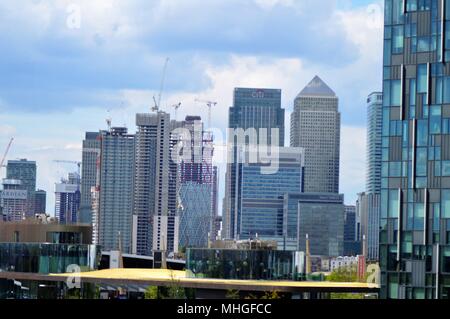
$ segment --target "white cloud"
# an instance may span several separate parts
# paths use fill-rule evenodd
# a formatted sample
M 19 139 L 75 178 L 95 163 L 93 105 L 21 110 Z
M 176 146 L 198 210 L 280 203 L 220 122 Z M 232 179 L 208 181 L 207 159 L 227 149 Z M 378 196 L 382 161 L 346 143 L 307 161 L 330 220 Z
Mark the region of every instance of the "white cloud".
M 156 66 L 159 71 L 165 56 L 182 51 L 184 45 L 228 53 L 218 57 L 197 49 L 184 61 L 174 59 L 169 66 L 167 83 L 176 80 L 170 77 L 180 76 L 182 84 L 177 90 L 168 86 L 163 98 L 163 108 L 173 114 L 170 106 L 179 102 L 184 103 L 178 115 L 179 120 L 186 115 L 200 115 L 206 120 L 208 111 L 204 105 L 195 102 L 195 98 L 215 100 L 219 103 L 213 114 L 213 126 L 225 130 L 234 87 L 258 87 L 279 88 L 283 89 L 283 105 L 287 110 L 287 121 L 296 95 L 317 73 L 336 91 L 341 100 L 340 108 L 343 113 L 341 184 L 348 203 L 352 195 L 364 189 L 365 161 L 365 131 L 362 127 L 365 116 L 365 99 L 371 91 L 380 90 L 381 83 L 382 32 L 366 21 L 373 21 L 373 14 L 365 8 L 331 9 L 320 1 L 252 0 L 264 9 L 266 14 L 294 4 L 299 14 L 309 13 L 283 32 L 283 41 L 276 39 L 274 47 L 283 42 L 287 45 L 294 38 L 302 40 L 302 48 L 314 44 L 313 52 L 297 52 L 290 47 L 286 58 L 278 54 L 267 54 L 266 47 L 274 41 L 273 33 L 259 51 L 241 50 L 239 42 L 258 30 L 258 19 L 247 21 L 251 28 L 233 23 L 243 18 L 237 15 L 236 20 L 227 20 L 228 14 L 235 15 L 240 12 L 222 12 L 224 1 L 211 2 L 199 1 L 135 1 L 127 2 L 115 0 L 78 1 L 82 10 L 81 30 L 72 30 L 66 27 L 67 5 L 73 1 L 62 1 L 33 1 L 37 5 L 20 8 L 9 4 L 8 19 L 0 24 L 0 32 L 14 34 L 9 27 L 18 24 L 28 31 L 22 40 L 31 40 L 29 48 L 46 50 L 47 46 L 34 46 L 41 39 L 50 36 L 52 43 L 70 40 L 74 45 L 102 57 L 104 52 L 116 52 L 131 64 L 130 56 L 141 56 L 143 64 Z M 159 85 L 160 73 L 148 73 L 148 81 L 159 83 L 143 90 L 123 82 L 121 87 L 107 88 L 96 93 L 105 97 L 108 104 L 92 103 L 96 107 L 75 108 L 71 114 L 45 114 L 19 115 L 7 124 L 19 138 L 12 153 L 13 157 L 26 157 L 38 160 L 39 184 L 51 193 L 54 185 L 70 168 L 58 168 L 52 161 L 57 158 L 79 160 L 83 131 L 105 128 L 109 108 L 115 125 L 127 125 L 133 132 L 135 112 L 148 112 L 153 104 L 152 98 Z M 355 55 L 344 63 L 331 63 L 334 54 L 319 44 L 328 40 L 355 51 Z M 167 43 L 150 41 L 155 34 L 161 34 L 160 41 L 168 34 L 170 40 L 185 39 L 186 43 Z M 206 81 L 202 89 L 191 89 L 189 78 L 197 80 L 204 77 Z M 318 33 L 304 34 L 301 26 L 307 23 L 317 23 L 310 28 Z M 219 36 L 211 37 L 215 30 L 226 32 L 226 46 Z M 191 37 L 182 38 L 186 34 L 199 35 L 198 43 Z M 172 45 L 167 52 L 157 46 Z M 53 125 L 44 124 L 50 115 Z M 290 123 L 286 121 L 288 141 Z M 6 125 L 0 126 L 0 138 Z M 284 51 L 281 45 L 275 53 Z M 261 44 L 258 37 L 254 45 Z M 104 55 L 106 61 L 112 55 Z M 90 54 L 86 62 L 92 61 Z M 87 63 L 87 67 L 98 70 Z M 2 123 L 9 118 L 2 117 Z M 235 36 L 239 41 L 232 41 Z

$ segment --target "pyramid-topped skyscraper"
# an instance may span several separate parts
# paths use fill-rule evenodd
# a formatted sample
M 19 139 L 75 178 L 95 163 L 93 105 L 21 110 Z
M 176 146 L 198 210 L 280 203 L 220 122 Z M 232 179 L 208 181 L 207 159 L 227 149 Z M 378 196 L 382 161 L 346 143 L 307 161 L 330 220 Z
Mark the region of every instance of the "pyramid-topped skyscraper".
M 307 86 L 298 94 L 297 98 L 310 96 L 311 97 L 318 97 L 322 96 L 325 97 L 336 96 L 335 92 L 319 77 L 315 76 Z
M 340 136 L 341 116 L 338 109 L 338 98 L 333 90 L 319 77 L 315 76 L 312 80 L 297 96 L 294 103 L 294 110 L 291 117 L 291 139 L 290 143 L 292 147 L 303 147 L 305 150 L 305 170 L 304 191 L 318 193 L 339 193 L 340 142 Z

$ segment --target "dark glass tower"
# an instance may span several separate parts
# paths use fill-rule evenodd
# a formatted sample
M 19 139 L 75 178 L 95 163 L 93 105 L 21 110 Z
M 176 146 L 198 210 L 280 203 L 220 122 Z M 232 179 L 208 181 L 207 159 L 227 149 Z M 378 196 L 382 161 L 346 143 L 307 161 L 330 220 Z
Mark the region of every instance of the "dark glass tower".
M 380 240 L 381 297 L 397 299 L 420 299 L 449 298 L 450 292 L 450 63 L 450 13 L 450 0 L 385 0 L 383 113 L 382 162 Z
M 277 89 L 235 88 L 233 98 L 233 105 L 229 110 L 229 119 L 228 128 L 235 130 L 241 129 L 247 131 L 256 130 L 256 144 L 271 144 L 272 138 L 272 129 L 278 129 L 278 135 L 277 146 L 284 146 L 285 114 L 285 110 L 281 108 L 281 90 Z M 238 207 L 240 200 L 238 197 L 238 186 L 241 182 L 241 177 L 238 172 L 241 166 L 237 158 L 237 146 L 238 142 L 233 138 L 229 142 L 229 150 L 232 149 L 234 153 L 232 157 L 231 162 L 227 163 L 224 215 L 222 238 L 235 239 L 240 232 L 239 225 L 240 213 Z M 260 129 L 267 129 L 267 136 L 260 136 Z M 243 144 L 247 145 L 252 142 L 245 141 Z M 274 140 L 277 136 L 273 136 Z

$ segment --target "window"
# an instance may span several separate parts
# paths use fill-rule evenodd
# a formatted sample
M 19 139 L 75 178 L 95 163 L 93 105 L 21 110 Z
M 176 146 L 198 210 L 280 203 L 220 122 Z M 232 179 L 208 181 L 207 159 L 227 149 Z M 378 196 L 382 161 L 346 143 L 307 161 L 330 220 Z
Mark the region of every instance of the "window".
M 415 79 L 411 79 L 410 82 L 410 104 L 411 106 L 415 106 L 416 104 L 416 81 Z
M 443 103 L 450 103 L 450 77 L 444 77 L 443 80 Z
M 424 205 L 423 203 L 419 203 L 414 205 L 414 230 L 423 230 L 424 226 Z
M 427 146 L 428 142 L 428 121 L 424 120 L 419 120 L 417 126 L 417 146 Z
M 393 80 L 391 83 L 391 106 L 400 106 L 401 104 L 401 98 L 402 94 L 401 89 L 401 81 L 399 80 Z
M 416 162 L 417 162 L 416 169 L 416 175 L 419 176 L 427 176 L 427 164 L 428 160 L 427 155 L 427 149 L 422 147 L 417 149 Z
M 417 11 L 417 0 L 407 0 L 407 12 Z
M 417 52 L 426 52 L 430 51 L 430 38 L 428 37 L 419 37 L 417 41 Z
M 430 114 L 429 112 L 430 118 L 430 134 L 440 134 L 441 132 L 441 106 L 436 106 L 436 105 L 430 107 Z
M 399 214 L 399 191 L 397 190 L 390 190 L 389 193 L 389 215 L 388 217 L 394 218 L 398 218 Z
M 392 23 L 395 24 L 399 24 L 403 23 L 403 16 L 404 18 L 403 11 L 403 0 L 393 0 L 392 3 Z
M 425 64 L 419 64 L 417 68 L 417 89 L 418 93 L 427 93 L 427 65 Z
M 442 176 L 450 176 L 450 161 L 442 161 Z
M 441 210 L 442 218 L 450 218 L 450 190 L 443 190 L 442 193 L 442 206 Z
M 403 53 L 404 41 L 404 29 L 402 25 L 398 26 L 394 26 L 392 30 L 393 34 L 392 35 L 392 54 L 399 54 Z
M 390 165 L 389 176 L 392 177 L 400 177 L 402 176 L 401 171 L 402 173 L 402 162 L 391 162 Z

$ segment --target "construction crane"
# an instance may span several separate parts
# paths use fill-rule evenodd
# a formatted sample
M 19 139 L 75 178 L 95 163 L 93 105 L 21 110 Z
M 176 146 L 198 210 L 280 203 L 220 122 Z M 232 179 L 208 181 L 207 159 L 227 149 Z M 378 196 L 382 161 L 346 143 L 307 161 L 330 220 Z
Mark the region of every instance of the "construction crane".
M 2 159 L 0 163 L 0 168 L 5 167 L 4 163 L 8 154 L 12 144 L 14 140 L 14 138 L 11 138 L 10 142 L 9 142 L 5 152 Z
M 199 103 L 205 103 L 208 108 L 208 128 L 211 128 L 211 121 L 212 107 L 215 107 L 218 103 L 218 102 L 203 100 L 196 99 L 195 101 Z
M 158 112 L 160 109 L 161 102 L 162 96 L 164 89 L 165 80 L 166 76 L 167 68 L 169 62 L 169 58 L 166 58 L 165 64 L 164 65 L 162 77 L 160 86 L 160 90 L 158 95 L 158 99 L 157 100 L 155 96 L 153 96 L 154 106 L 152 109 L 153 112 Z
M 178 114 L 178 110 L 181 106 L 182 104 L 181 102 L 179 103 L 171 106 L 175 109 L 175 119 L 177 122 L 178 118 L 177 116 Z
M 72 164 L 77 165 L 78 169 L 78 176 L 81 177 L 81 164 L 83 163 L 75 161 L 61 160 L 54 160 L 55 163 L 68 164 Z

